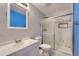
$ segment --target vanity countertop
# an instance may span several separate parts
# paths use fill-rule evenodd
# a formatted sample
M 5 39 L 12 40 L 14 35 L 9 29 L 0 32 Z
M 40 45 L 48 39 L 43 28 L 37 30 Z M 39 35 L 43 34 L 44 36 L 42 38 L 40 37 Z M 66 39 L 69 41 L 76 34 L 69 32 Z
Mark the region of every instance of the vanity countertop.
M 23 42 L 17 43 L 11 43 L 6 45 L 0 46 L 0 56 L 6 56 L 19 50 L 29 46 L 38 42 L 38 40 L 28 39 L 26 40 L 21 41 Z

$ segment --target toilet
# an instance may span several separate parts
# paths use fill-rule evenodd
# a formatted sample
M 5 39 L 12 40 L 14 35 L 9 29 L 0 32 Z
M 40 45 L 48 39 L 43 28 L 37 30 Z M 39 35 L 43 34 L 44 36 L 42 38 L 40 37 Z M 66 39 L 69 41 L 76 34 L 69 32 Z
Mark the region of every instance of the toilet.
M 40 54 L 43 56 L 51 56 L 51 46 L 48 44 L 42 44 L 39 46 L 40 50 Z
M 37 37 L 34 39 L 38 39 L 40 41 L 39 52 L 41 56 L 51 56 L 51 46 L 48 44 L 41 44 L 42 40 L 42 37 Z

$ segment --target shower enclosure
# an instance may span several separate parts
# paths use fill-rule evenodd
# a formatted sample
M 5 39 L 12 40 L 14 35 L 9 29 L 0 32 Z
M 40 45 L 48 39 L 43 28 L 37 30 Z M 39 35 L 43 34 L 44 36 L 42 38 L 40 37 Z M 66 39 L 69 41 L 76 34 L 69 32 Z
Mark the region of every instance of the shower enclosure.
M 68 56 L 72 55 L 72 14 L 68 14 L 70 15 L 61 16 L 63 17 L 53 18 L 48 18 L 42 21 L 42 30 L 43 42 L 44 44 L 48 44 L 52 46 L 52 57 L 53 55 L 62 56 L 67 56 L 68 54 Z

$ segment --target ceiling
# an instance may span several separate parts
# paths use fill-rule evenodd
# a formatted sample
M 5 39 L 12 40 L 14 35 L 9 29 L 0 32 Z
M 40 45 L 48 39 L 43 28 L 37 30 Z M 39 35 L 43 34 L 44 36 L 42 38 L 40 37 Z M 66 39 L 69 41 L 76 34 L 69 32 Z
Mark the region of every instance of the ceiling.
M 33 3 L 31 4 L 37 8 L 48 17 L 51 17 L 54 13 L 62 11 L 71 9 L 72 8 L 72 4 L 70 3 Z

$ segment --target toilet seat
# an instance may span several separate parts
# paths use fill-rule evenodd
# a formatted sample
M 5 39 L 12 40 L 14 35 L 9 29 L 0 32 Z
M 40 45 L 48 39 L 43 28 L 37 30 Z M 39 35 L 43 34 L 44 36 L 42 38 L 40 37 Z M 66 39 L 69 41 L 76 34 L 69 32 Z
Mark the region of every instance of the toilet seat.
M 40 47 L 41 49 L 46 50 L 50 50 L 51 46 L 47 44 L 41 44 Z

